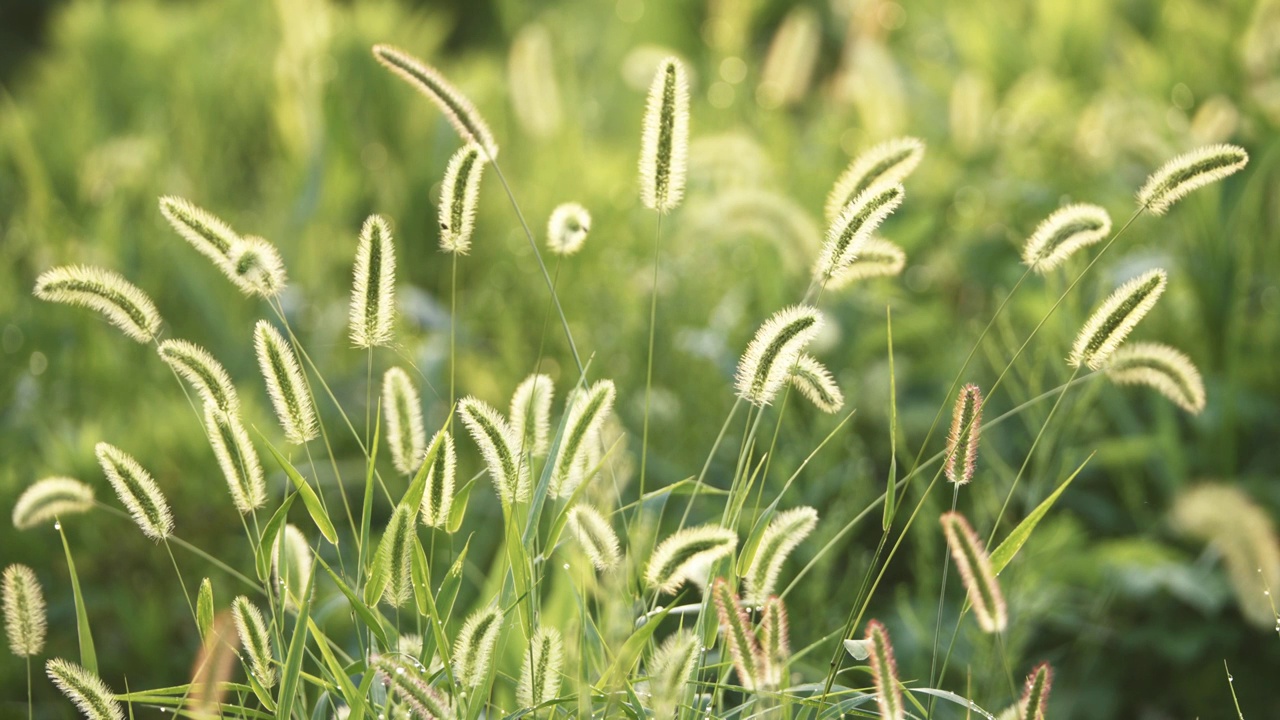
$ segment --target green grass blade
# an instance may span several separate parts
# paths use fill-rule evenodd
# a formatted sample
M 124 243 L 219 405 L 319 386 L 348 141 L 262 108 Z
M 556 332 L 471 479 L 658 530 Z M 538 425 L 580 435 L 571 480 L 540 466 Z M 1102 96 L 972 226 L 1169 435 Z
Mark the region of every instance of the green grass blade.
M 98 668 L 94 644 L 75 565 L 65 534 L 59 520 L 56 524 L 63 545 L 72 586 L 78 633 L 81 664 L 84 668 L 92 673 L 97 674 Z
M 288 496 L 272 516 L 264 527 L 262 536 L 255 554 L 255 569 L 260 581 L 265 581 L 269 575 L 271 562 L 271 549 L 287 518 L 287 513 L 297 495 L 293 494 Z
M 383 648 L 390 647 L 384 627 L 384 621 L 378 613 L 363 602 L 351 589 L 331 568 L 317 553 L 316 559 L 335 582 L 340 591 L 346 596 L 351 606 L 369 630 L 374 633 Z
M 338 538 L 335 527 L 323 508 L 317 495 L 296 468 L 260 433 L 265 445 L 297 489 L 313 521 L 324 537 L 333 545 L 338 545 Z
M 891 526 L 896 507 L 896 436 L 897 424 L 896 377 L 894 360 L 891 312 L 889 306 L 886 306 L 886 313 L 890 391 L 890 428 L 891 456 L 882 519 L 882 530 L 887 532 Z
M 360 527 L 358 541 L 358 568 L 362 570 L 367 567 L 365 558 L 368 553 L 369 535 L 377 453 L 379 445 L 381 418 L 381 402 L 379 401 L 375 415 L 373 438 L 369 450 L 369 458 L 367 466 Z M 357 576 L 357 585 L 360 580 Z
M 306 646 L 307 628 L 313 596 L 313 590 L 315 574 L 312 573 L 303 592 L 302 603 L 297 617 L 284 664 L 277 705 L 277 718 L 291 719 L 293 707 L 296 701 L 298 685 L 301 673 L 302 662 L 305 656 Z
M 364 695 L 360 693 L 352 682 L 346 670 L 337 659 L 329 645 L 328 638 L 315 623 L 312 617 L 307 617 L 307 626 L 312 636 L 316 638 L 317 647 L 325 664 L 336 681 L 347 704 L 351 711 L 347 720 L 363 720 L 366 710 Z
M 606 692 L 623 684 L 638 660 L 644 648 L 667 615 L 669 608 L 665 608 L 652 617 L 626 640 L 614 660 L 602 675 L 596 686 L 597 691 Z
M 1048 497 L 1043 501 L 1020 523 L 1010 533 L 990 555 L 993 572 L 998 575 L 1007 565 L 1027 540 L 1037 525 L 1050 509 L 1059 497 L 1079 474 L 1095 453 L 1093 453 Z

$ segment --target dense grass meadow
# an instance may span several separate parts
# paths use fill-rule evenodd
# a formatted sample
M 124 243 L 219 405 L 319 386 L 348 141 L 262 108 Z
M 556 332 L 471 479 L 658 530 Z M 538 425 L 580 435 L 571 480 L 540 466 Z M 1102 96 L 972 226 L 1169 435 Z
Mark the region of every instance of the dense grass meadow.
M 30 567 L 48 610 L 34 613 L 30 578 L 5 574 L 8 645 L 0 650 L 0 718 L 128 717 L 1129 718 L 1280 718 L 1280 535 L 1280 0 L 791 1 L 68 0 L 50 9 L 37 41 L 0 52 L 0 567 Z M 149 296 L 164 321 L 133 339 L 91 309 L 36 298 L 53 268 L 108 268 Z M 1097 236 L 1052 268 L 1028 269 L 1026 242 L 1053 212 L 1081 202 L 1098 207 L 1058 224 L 1056 239 Z M 169 339 L 195 342 L 226 369 L 229 393 L 191 383 L 161 357 Z M 89 485 L 95 500 L 32 521 L 18 498 L 52 476 Z M 853 159 L 898 138 L 916 138 L 878 182 L 828 198 Z M 475 109 L 427 93 L 388 69 L 410 56 L 437 70 Z M 1200 163 L 1134 197 L 1165 162 L 1203 147 Z M 234 498 L 227 480 L 257 463 L 265 485 Z M 841 233 L 858 257 L 824 276 Z M 95 671 L 109 691 L 91 685 L 54 657 Z M 139 307 L 108 281 L 107 305 Z M 687 139 L 682 131 L 680 80 L 688 85 Z

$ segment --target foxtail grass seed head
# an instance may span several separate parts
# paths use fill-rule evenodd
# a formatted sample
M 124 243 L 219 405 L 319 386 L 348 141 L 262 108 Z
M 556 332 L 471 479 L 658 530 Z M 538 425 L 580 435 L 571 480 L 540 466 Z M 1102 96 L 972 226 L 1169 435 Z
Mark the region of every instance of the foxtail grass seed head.
M 1112 225 L 1109 214 L 1101 207 L 1089 204 L 1073 204 L 1059 208 L 1042 221 L 1024 245 L 1023 262 L 1037 273 L 1044 274 L 1064 263 L 1074 253 L 1106 239 L 1110 234 Z
M 574 397 L 565 425 L 565 431 L 559 446 L 551 476 L 549 492 L 554 497 L 567 497 L 585 480 L 592 469 L 588 464 L 590 460 L 590 446 L 597 441 L 600 430 L 612 409 L 616 394 L 615 384 L 609 380 L 601 380 Z
M 212 405 L 205 405 L 205 430 L 237 510 L 242 514 L 247 514 L 266 505 L 267 496 L 263 472 L 259 457 L 238 415 L 224 412 Z
M 88 720 L 124 720 L 125 716 L 112 691 L 96 674 L 72 662 L 59 658 L 52 658 L 46 664 L 46 672 L 49 678 Z
M 459 416 L 478 447 L 500 498 L 507 505 L 527 501 L 529 494 L 529 467 L 517 454 L 518 441 L 506 419 L 496 409 L 473 397 L 466 397 L 458 403 Z
M 743 608 L 738 597 L 725 578 L 717 578 L 712 585 L 712 595 L 716 607 L 720 630 L 725 635 L 729 653 L 741 684 L 748 690 L 760 689 L 764 684 L 763 679 L 768 673 L 757 637 Z
M 869 651 L 868 658 L 872 673 L 877 702 L 881 717 L 887 720 L 904 720 L 906 716 L 892 645 L 887 629 L 877 620 L 871 620 L 866 627 L 865 641 Z
M 689 91 L 686 71 L 680 61 L 674 58 L 666 58 L 659 65 L 649 90 L 643 128 L 639 166 L 642 201 L 647 208 L 664 213 L 676 208 L 682 200 L 686 176 L 689 135 Z
M 839 290 L 857 281 L 881 277 L 898 276 L 905 267 L 906 254 L 899 246 L 887 240 L 872 236 L 863 241 L 860 249 L 851 262 L 835 272 L 826 282 L 825 290 Z
M 293 524 L 286 524 L 282 531 L 276 538 L 272 547 L 272 574 L 274 585 L 286 608 L 293 612 L 298 612 L 314 570 L 314 557 L 308 541 L 302 531 Z
M 453 657 L 454 675 L 464 688 L 475 688 L 483 682 L 488 672 L 494 649 L 500 633 L 503 619 L 503 613 L 496 607 L 490 607 L 473 612 L 465 622 L 455 642 Z
M 1007 611 L 1003 595 L 992 570 L 989 556 L 979 537 L 964 517 L 954 511 L 942 515 L 940 520 L 949 549 L 959 572 L 980 627 L 987 633 L 1000 633 L 1007 627 Z
M 428 446 L 421 408 L 420 396 L 407 372 L 398 367 L 391 367 L 384 374 L 382 384 L 382 407 L 387 429 L 387 437 L 395 469 L 402 474 L 412 474 L 416 472 L 425 458 Z
M 480 184 L 485 161 L 481 149 L 472 143 L 460 149 L 452 156 L 444 174 L 438 212 L 440 232 L 440 247 L 444 252 L 464 255 L 468 253 L 475 224 L 476 209 L 478 205 Z
M 567 525 L 590 561 L 599 571 L 607 571 L 617 566 L 621 559 L 619 539 L 607 519 L 592 507 L 586 504 L 579 504 L 568 510 Z
M 373 54 L 379 62 L 420 91 L 439 108 L 442 113 L 464 140 L 480 145 L 489 161 L 497 158 L 499 149 L 489 128 L 471 101 L 462 94 L 435 69 L 400 49 L 383 44 L 373 46 Z
M 159 343 L 158 353 L 164 362 L 192 386 L 204 404 L 211 405 L 224 412 L 234 413 L 239 411 L 239 400 L 231 377 L 224 368 L 208 351 L 196 344 L 185 340 L 171 339 Z
M 255 236 L 246 236 L 233 244 L 227 267 L 229 279 L 246 295 L 273 298 L 283 292 L 287 283 L 287 276 L 283 260 L 277 247 L 263 238 Z
M 95 453 L 104 472 L 120 500 L 126 507 L 135 521 L 146 535 L 157 541 L 166 539 L 173 532 L 173 519 L 167 502 L 153 478 L 132 456 L 104 441 L 95 445 Z
M 389 225 L 385 219 L 375 214 L 367 218 L 360 231 L 353 273 L 353 282 L 349 315 L 350 337 L 354 346 L 364 348 L 390 345 L 392 338 L 395 303 L 395 282 L 396 260 L 394 244 Z
M 147 294 L 115 272 L 91 266 L 62 266 L 45 271 L 37 279 L 33 295 L 42 300 L 87 308 L 103 314 L 107 320 L 137 342 L 144 343 L 154 341 L 161 327 L 162 320 L 156 307 Z
M 517 691 L 517 701 L 523 708 L 532 708 L 558 698 L 561 682 L 561 671 L 563 660 L 563 642 L 560 633 L 553 627 L 542 625 L 536 631 L 524 656 L 522 669 Z
M 1077 368 L 1083 365 L 1094 371 L 1101 368 L 1139 322 L 1154 306 L 1167 286 L 1167 273 L 1161 269 L 1153 269 L 1126 282 L 1105 299 L 1085 323 L 1074 342 L 1068 361 L 1071 367 Z
M 794 550 L 815 528 L 818 520 L 818 513 L 813 507 L 799 507 L 776 514 L 764 531 L 755 554 L 744 578 L 745 591 L 744 600 L 750 606 L 760 606 L 773 594 L 783 563 Z
M 514 436 L 519 439 L 519 446 L 523 452 L 531 453 L 535 457 L 545 456 L 550 448 L 550 414 L 554 391 L 552 379 L 544 374 L 532 374 L 518 386 L 513 395 L 510 408 L 510 423 Z
M 514 116 L 526 133 L 538 139 L 548 139 L 559 131 L 562 125 L 561 95 L 557 81 L 557 70 L 551 31 L 542 24 L 531 22 L 520 29 L 512 40 L 507 61 L 506 87 L 509 93 Z
M 814 280 L 824 285 L 847 271 L 862 251 L 864 246 L 881 223 L 901 205 L 905 192 L 902 184 L 878 184 L 870 187 L 860 193 L 843 208 L 829 226 L 824 243 L 814 267 Z
M 563 256 L 573 255 L 581 249 L 589 233 L 591 226 L 591 216 L 587 209 L 578 203 L 571 202 L 558 205 L 550 215 L 547 232 L 547 244 L 552 253 Z
M 673 720 L 685 688 L 698 666 L 701 644 L 697 636 L 691 630 L 680 630 L 667 638 L 655 652 L 649 664 L 650 687 L 654 705 L 655 720 Z
M 11 652 L 18 657 L 30 657 L 39 654 L 44 647 L 47 623 L 45 602 L 39 582 L 32 568 L 19 564 L 12 564 L 5 568 L 0 586 L 2 591 L 6 631 Z
M 249 658 L 247 670 L 264 689 L 275 686 L 276 678 L 271 641 L 262 613 L 247 597 L 242 595 L 235 598 L 232 604 L 233 619 L 241 644 Z
M 15 529 L 26 530 L 62 518 L 87 512 L 94 507 L 94 491 L 92 487 L 80 481 L 66 477 L 50 477 L 39 480 L 31 485 L 20 495 L 13 508 L 12 521 Z
M 1190 359 L 1185 354 L 1170 346 L 1158 343 L 1143 342 L 1124 344 L 1112 354 L 1105 367 L 1106 374 L 1113 382 L 1123 385 L 1145 385 L 1151 387 L 1189 413 L 1198 414 L 1204 409 L 1206 402 L 1206 393 L 1201 375 Z
M 1226 143 L 1203 147 L 1175 157 L 1152 173 L 1137 195 L 1137 206 L 1156 215 L 1162 215 L 1175 203 L 1196 189 L 1210 184 L 1233 174 L 1243 168 L 1249 160 L 1246 150 Z
M 382 539 L 377 548 L 375 564 L 386 571 L 388 580 L 383 592 L 382 598 L 393 607 L 401 607 L 412 597 L 411 563 L 413 550 L 414 513 L 412 508 L 400 504 L 393 513 Z
M 913 137 L 902 137 L 877 144 L 856 157 L 838 179 L 828 197 L 825 207 L 825 215 L 828 222 L 833 222 L 847 205 L 867 189 L 877 185 L 900 185 L 916 168 L 923 158 L 925 151 L 925 142 Z
M 972 480 L 975 470 L 982 421 L 983 399 L 980 388 L 973 384 L 967 384 L 961 390 L 957 398 L 953 413 L 952 423 L 948 439 L 945 473 L 949 481 L 958 485 L 964 485 Z
M 771 403 L 778 391 L 790 376 L 804 348 L 817 334 L 823 323 L 823 316 L 816 308 L 800 305 L 786 308 L 776 313 L 759 328 L 740 361 L 735 378 L 738 396 L 759 408 Z
M 766 600 L 761 610 L 762 616 L 760 630 L 760 638 L 761 648 L 769 674 L 765 679 L 767 686 L 774 688 L 780 687 L 785 679 L 784 669 L 790 655 L 789 638 L 789 621 L 784 602 L 778 596 L 772 596 Z
M 710 524 L 701 526 L 681 529 L 667 538 L 655 548 L 646 567 L 645 580 L 648 586 L 664 593 L 672 593 L 687 581 L 701 579 L 693 577 L 693 573 L 711 563 L 732 553 L 737 546 L 738 536 L 733 530 Z
M 448 699 L 436 689 L 432 687 L 416 664 L 402 658 L 386 655 L 376 655 L 371 660 L 371 664 L 377 669 L 379 676 L 392 694 L 409 708 L 409 717 L 419 720 L 451 720 L 453 716 Z
M 438 439 L 440 448 L 426 477 L 421 509 L 421 521 L 427 526 L 441 528 L 447 525 L 452 509 L 455 489 L 457 460 L 455 444 L 450 432 L 442 428 L 432 440 L 433 445 Z
M 226 267 L 232 255 L 232 249 L 241 238 L 229 225 L 207 211 L 194 205 L 185 199 L 173 196 L 164 196 L 159 199 L 159 206 L 162 214 L 178 234 L 202 254 L 214 262 L 220 268 Z
M 254 336 L 255 349 L 261 371 L 274 409 L 288 441 L 295 444 L 302 444 L 318 436 L 318 427 L 315 409 L 307 388 L 306 382 L 295 354 L 286 339 L 267 320 L 259 320 L 255 327 Z
M 1022 696 L 1019 703 L 1020 712 L 1018 720 L 1046 720 L 1048 702 L 1052 681 L 1052 667 L 1046 662 L 1042 662 L 1033 669 L 1026 679 Z
M 844 404 L 844 398 L 834 378 L 825 366 L 815 358 L 802 352 L 791 371 L 789 382 L 821 411 L 829 414 L 838 412 Z

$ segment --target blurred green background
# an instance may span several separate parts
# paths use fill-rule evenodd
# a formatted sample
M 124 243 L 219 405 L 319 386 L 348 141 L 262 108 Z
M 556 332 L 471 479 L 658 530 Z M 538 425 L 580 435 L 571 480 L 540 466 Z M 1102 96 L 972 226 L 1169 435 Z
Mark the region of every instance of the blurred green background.
M 1280 235 L 1280 3 L 1273 0 L 950 2 L 714 0 L 698 3 L 619 0 L 403 2 L 11 0 L 0 4 L 0 488 L 4 509 L 37 477 L 72 474 L 114 502 L 91 451 L 103 439 L 137 455 L 170 495 L 180 535 L 243 567 L 249 555 L 203 433 L 164 365 L 87 312 L 35 302 L 29 291 L 42 269 L 75 261 L 115 268 L 154 296 L 172 334 L 210 347 L 238 380 L 248 422 L 277 433 L 251 354 L 251 326 L 267 309 L 244 299 L 168 228 L 155 207 L 159 194 L 179 194 L 281 247 L 291 274 L 284 306 L 346 408 L 364 409 L 364 354 L 347 349 L 346 307 L 357 228 L 374 211 L 394 221 L 401 269 L 399 346 L 376 364 L 413 363 L 425 373 L 428 425 L 441 423 L 448 394 L 449 262 L 436 250 L 435 203 L 444 166 L 459 140 L 433 107 L 375 64 L 368 47 L 390 41 L 437 65 L 474 100 L 499 137 L 504 172 L 536 232 L 557 203 L 578 200 L 595 216 L 586 250 L 558 267 L 558 289 L 576 338 L 601 375 L 614 378 L 632 453 L 639 445 L 654 216 L 639 205 L 635 175 L 644 92 L 658 57 L 675 52 L 694 72 L 689 199 L 664 225 L 649 488 L 696 474 L 732 402 L 731 377 L 739 352 L 767 314 L 802 297 L 821 234 L 824 194 L 852 155 L 880 139 L 915 134 L 930 146 L 902 207 L 882 231 L 909 253 L 906 273 L 822 297 L 834 327 L 818 344 L 857 414 L 805 471 L 785 504 L 818 506 L 824 519 L 790 564 L 787 578 L 882 490 L 889 466 L 886 306 L 891 306 L 900 414 L 899 457 L 914 457 L 973 340 L 1022 272 L 1017 250 L 1038 221 L 1066 200 L 1101 203 L 1121 225 L 1147 172 L 1174 154 L 1210 142 L 1235 141 L 1253 155 L 1246 171 L 1181 203 L 1167 218 L 1141 218 L 1049 322 L 988 405 L 991 417 L 1066 380 L 1065 350 L 1090 308 L 1125 276 L 1156 263 L 1171 271 L 1171 290 L 1137 335 L 1183 348 L 1204 372 L 1210 405 L 1192 418 L 1150 391 L 1091 382 L 1066 398 L 1015 496 L 1002 533 L 1093 451 L 1098 454 L 1003 577 L 1012 627 L 999 654 L 966 623 L 945 686 L 972 696 L 994 711 L 1015 699 L 1005 675 L 1021 678 L 1040 659 L 1056 666 L 1052 717 L 1223 718 L 1233 713 L 1223 661 L 1229 663 L 1246 718 L 1280 717 L 1280 636 L 1243 619 L 1218 552 L 1176 532 L 1167 515 L 1178 493 L 1204 479 L 1236 484 L 1274 518 L 1280 513 Z M 561 332 L 544 328 L 548 293 L 500 186 L 486 176 L 473 252 L 458 264 L 459 390 L 502 406 L 543 345 L 561 397 L 574 379 Z M 183 683 L 197 643 L 166 557 L 124 520 L 98 512 L 67 524 L 108 684 L 121 689 Z M 893 632 L 901 676 L 927 681 L 943 546 L 932 520 L 949 499 L 935 492 L 871 606 Z M 877 515 L 843 539 L 788 598 L 797 648 L 842 625 L 879 540 Z M 960 505 L 985 535 L 1048 408 L 1043 403 L 985 436 L 978 475 Z M 75 655 L 71 594 L 57 534 L 47 528 L 20 533 L 0 527 L 1 559 L 35 567 L 51 603 L 50 655 Z M 964 377 L 987 387 L 1083 262 L 1061 274 L 1028 280 Z M 769 484 L 777 487 L 837 421 L 793 403 L 782 428 Z M 17 717 L 26 701 L 23 663 L 0 656 L 0 715 Z M 69 717 L 70 707 L 38 676 L 38 716 Z M 826 645 L 794 667 L 805 681 L 820 679 L 831 650 Z M 338 435 L 340 468 L 358 473 L 358 447 Z M 187 556 L 188 581 L 230 582 Z M 736 444 L 713 463 L 711 482 L 725 484 Z M 471 503 L 479 523 L 498 515 L 489 493 Z M 953 619 L 962 595 L 952 580 L 947 611 Z M 492 551 L 492 538 L 476 537 L 473 557 Z M 461 443 L 465 467 L 479 467 L 468 442 Z

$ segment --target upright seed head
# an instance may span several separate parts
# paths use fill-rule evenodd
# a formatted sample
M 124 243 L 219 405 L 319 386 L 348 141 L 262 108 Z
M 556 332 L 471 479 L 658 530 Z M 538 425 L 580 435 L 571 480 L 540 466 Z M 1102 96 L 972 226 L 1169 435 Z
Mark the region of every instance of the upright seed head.
M 961 390 L 957 398 L 953 413 L 952 423 L 948 439 L 945 473 L 949 481 L 958 485 L 964 485 L 972 480 L 976 467 L 976 461 L 982 421 L 983 400 L 980 388 L 974 384 L 967 384 Z
M 497 410 L 474 397 L 468 397 L 461 400 L 458 405 L 459 416 L 479 448 L 500 498 L 507 506 L 529 499 L 529 468 L 517 454 L 518 440 L 514 435 L 508 423 Z
M 451 433 L 442 428 L 432 440 L 430 444 L 441 443 L 426 478 L 421 509 L 422 522 L 429 526 L 438 528 L 447 526 L 453 503 L 457 460 L 455 445 Z
M 639 167 L 642 201 L 646 207 L 664 213 L 674 209 L 681 201 L 685 185 L 689 128 L 689 92 L 686 72 L 682 64 L 675 58 L 667 58 L 659 64 L 649 91 L 644 119 Z
M 568 256 L 578 252 L 585 242 L 591 227 L 591 216 L 587 209 L 578 203 L 571 202 L 558 205 L 551 214 L 548 221 L 547 240 L 548 247 L 554 254 Z
M 519 439 L 518 448 L 536 457 L 545 456 L 549 450 L 550 442 L 550 413 L 554 392 L 553 380 L 545 374 L 532 374 L 518 386 L 513 395 L 510 408 L 510 424 L 514 436 Z
M 1085 323 L 1074 342 L 1068 361 L 1071 367 L 1077 368 L 1083 365 L 1094 371 L 1100 369 L 1138 323 L 1154 306 L 1167 286 L 1167 273 L 1161 269 L 1153 269 L 1123 284 L 1104 300 Z
M 234 242 L 225 270 L 230 280 L 244 295 L 271 298 L 278 296 L 285 288 L 287 280 L 283 259 L 275 245 L 263 238 L 255 236 L 246 236 Z
M 474 231 L 476 209 L 478 205 L 480 184 L 485 161 L 482 150 L 477 145 L 469 144 L 460 149 L 452 156 L 444 174 L 438 211 L 440 231 L 440 247 L 444 252 L 465 255 L 469 250 L 471 237 Z
M 790 656 L 789 637 L 789 620 L 783 601 L 778 596 L 771 596 L 765 602 L 762 608 L 762 617 L 760 631 L 761 648 L 769 673 L 765 680 L 767 686 L 773 688 L 780 687 L 785 679 L 784 669 Z
M 619 540 L 611 525 L 597 510 L 587 504 L 579 503 L 569 510 L 567 517 L 567 525 L 579 543 L 587 557 L 598 570 L 607 571 L 617 566 L 621 559 Z
M 525 654 L 520 678 L 517 690 L 517 701 L 523 708 L 532 708 L 559 697 L 563 656 L 563 642 L 560 633 L 553 627 L 543 625 L 538 628 L 531 640 L 529 649 Z
M 162 360 L 180 376 L 190 384 L 206 405 L 211 405 L 224 412 L 231 413 L 239 412 L 239 401 L 235 388 L 230 376 L 224 368 L 208 351 L 196 344 L 185 340 L 171 339 L 160 343 L 157 350 Z
M 790 376 L 805 346 L 816 336 L 822 325 L 823 316 L 816 308 L 801 305 L 786 308 L 776 313 L 759 328 L 740 361 L 736 376 L 736 387 L 738 396 L 759 408 L 771 403 L 778 391 Z
M 824 285 L 839 277 L 849 273 L 857 258 L 880 224 L 901 205 L 905 192 L 902 184 L 878 184 L 870 187 L 860 193 L 843 208 L 829 226 L 823 246 L 814 267 L 814 280 Z M 848 279 L 842 279 L 841 283 L 847 283 Z
M 318 436 L 318 427 L 315 409 L 308 391 L 305 379 L 293 350 L 283 336 L 267 320 L 260 320 L 255 326 L 254 337 L 256 354 L 274 410 L 290 443 L 302 444 Z
M 313 554 L 305 535 L 294 524 L 286 524 L 273 543 L 271 555 L 273 580 L 286 609 L 292 612 L 298 612 L 312 578 L 315 562 Z
M 1045 720 L 1049 695 L 1052 681 L 1052 667 L 1046 662 L 1042 662 L 1034 668 L 1025 681 L 1023 694 L 1019 704 L 1021 712 L 1018 720 Z
M 892 645 L 887 629 L 877 620 L 871 620 L 866 627 L 865 640 L 869 650 L 869 661 L 881 717 L 887 720 L 904 720 L 906 716 Z
M 609 380 L 600 380 L 575 397 L 565 422 L 565 430 L 553 466 L 549 491 L 552 497 L 567 497 L 578 487 L 592 469 L 589 465 L 591 445 L 596 442 L 601 428 L 611 411 L 616 394 L 615 384 Z
M 387 573 L 388 581 L 384 589 L 382 597 L 386 602 L 394 607 L 401 607 L 412 595 L 411 563 L 413 550 L 414 509 L 402 504 L 396 508 L 376 551 L 375 564 Z
M 1042 221 L 1027 241 L 1023 250 L 1023 260 L 1035 273 L 1044 274 L 1064 263 L 1071 255 L 1108 237 L 1111 230 L 1111 218 L 1104 208 L 1090 204 L 1073 204 L 1059 208 Z
M 157 541 L 166 539 L 173 532 L 173 519 L 167 502 L 151 475 L 131 456 L 108 443 L 100 442 L 94 448 L 100 464 L 117 495 L 129 511 L 135 521 L 146 535 Z
M 872 186 L 900 184 L 915 170 L 923 158 L 926 146 L 921 140 L 911 137 L 902 137 L 877 144 L 856 157 L 838 179 L 827 199 L 825 213 L 827 221 L 832 222 L 851 201 Z
M 1189 413 L 1198 414 L 1204 409 L 1206 402 L 1205 388 L 1200 373 L 1190 359 L 1183 353 L 1167 345 L 1157 343 L 1141 342 L 1124 344 L 1112 354 L 1105 366 L 1107 376 L 1114 382 L 1122 385 L 1137 384 L 1146 385 L 1156 390 Z
M 360 231 L 353 273 L 349 326 L 351 341 L 355 347 L 365 348 L 391 344 L 395 306 L 395 281 L 396 259 L 393 239 L 387 221 L 377 214 L 367 217 Z
M 454 671 L 455 678 L 466 688 L 475 688 L 481 684 L 488 672 L 494 649 L 502 627 L 503 615 L 496 606 L 478 610 L 470 615 L 464 624 L 455 642 L 453 657 Z
M 387 437 L 395 467 L 401 474 L 411 474 L 417 471 L 424 459 L 427 451 L 427 439 L 422 414 L 420 397 L 408 374 L 400 367 L 392 367 L 385 372 L 382 383 L 382 406 L 387 429 Z
M 71 700 L 88 720 L 124 720 L 125 716 L 111 689 L 94 673 L 72 662 L 59 658 L 52 658 L 46 664 L 46 671 L 49 678 L 67 698 Z
M 905 252 L 896 244 L 878 237 L 873 236 L 865 239 L 856 255 L 851 262 L 835 272 L 825 283 L 825 290 L 839 290 L 857 281 L 871 278 L 896 276 L 901 273 L 905 266 L 906 258 Z
M 92 509 L 94 504 L 94 492 L 92 487 L 75 479 L 64 477 L 50 477 L 39 480 L 31 485 L 20 495 L 13 508 L 12 521 L 15 528 L 19 530 L 26 530 L 59 518 L 84 513 Z
M 249 657 L 248 671 L 263 688 L 270 688 L 274 686 L 276 678 L 271 641 L 262 613 L 246 596 L 240 595 L 232 603 L 233 620 L 242 645 Z
M 764 679 L 769 673 L 756 635 L 752 630 L 749 620 L 737 595 L 724 578 L 717 578 L 713 583 L 712 594 L 716 607 L 720 630 L 724 633 L 732 661 L 742 686 L 748 690 L 755 690 L 764 687 Z
M 373 54 L 380 63 L 402 78 L 421 92 L 436 105 L 464 140 L 481 146 L 487 158 L 491 160 L 496 159 L 499 149 L 490 130 L 471 101 L 462 94 L 436 70 L 400 49 L 383 44 L 373 46 Z
M 267 500 L 263 471 L 259 457 L 238 415 L 223 411 L 212 405 L 205 405 L 205 429 L 215 456 L 226 481 L 235 506 L 242 515 L 264 506 Z
M 762 606 L 768 597 L 773 594 L 783 563 L 791 553 L 815 528 L 818 520 L 818 513 L 813 507 L 798 507 L 780 513 L 774 517 L 764 531 L 751 563 L 744 578 L 745 592 L 744 601 L 751 606 Z
M 788 381 L 820 410 L 825 413 L 831 414 L 839 411 L 844 404 L 844 397 L 829 370 L 820 361 L 807 354 L 801 353 L 792 370 Z
M 654 704 L 654 715 L 657 720 L 673 720 L 685 688 L 698 666 L 701 643 L 692 630 L 680 630 L 668 637 L 655 652 L 649 664 L 650 686 Z
M 1231 175 L 1243 168 L 1249 159 L 1246 151 L 1238 146 L 1227 144 L 1218 144 L 1199 148 L 1172 159 L 1153 172 L 1136 196 L 1139 208 L 1161 216 L 1176 202 L 1194 190 L 1212 183 Z
M 672 593 L 688 580 L 698 581 L 692 574 L 707 565 L 732 553 L 737 546 L 738 536 L 733 530 L 709 524 L 701 526 L 681 529 L 667 538 L 655 548 L 646 567 L 645 580 L 650 587 L 664 593 Z
M 1002 593 L 991 566 L 989 555 L 976 533 L 964 517 L 954 511 L 941 515 L 940 520 L 949 549 L 965 586 L 976 618 L 981 628 L 988 633 L 1002 632 L 1007 627 L 1007 608 Z
M 155 305 L 146 293 L 115 272 L 91 266 L 62 266 L 45 271 L 37 279 L 33 295 L 42 300 L 87 308 L 103 314 L 107 320 L 137 342 L 144 343 L 153 341 L 159 332 L 162 320 Z
M 377 669 L 380 677 L 391 693 L 409 708 L 409 716 L 419 720 L 450 720 L 453 716 L 448 698 L 432 687 L 415 664 L 394 656 L 384 655 L 376 655 L 371 660 L 371 665 Z
M 31 568 L 20 564 L 11 564 L 3 571 L 2 589 L 6 631 L 11 652 L 20 657 L 30 657 L 39 654 L 43 650 L 46 634 L 46 607 L 39 581 Z

